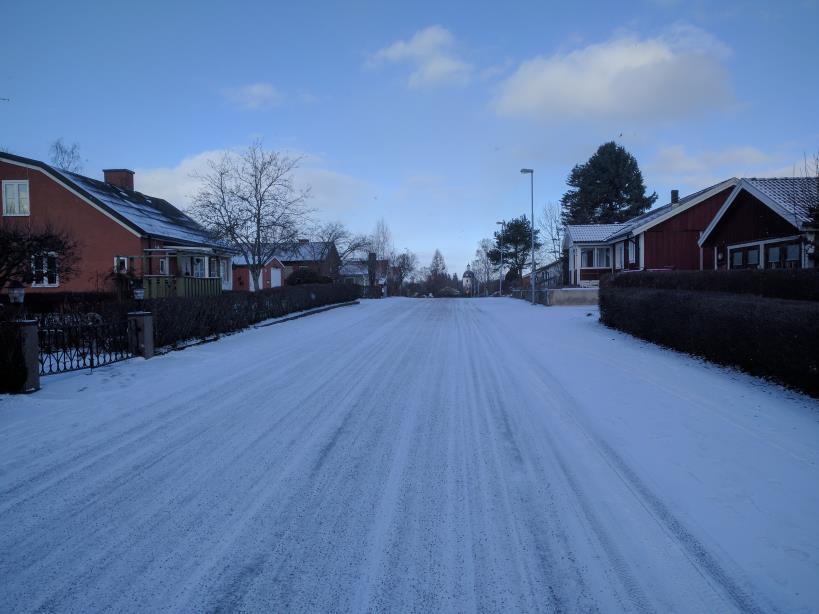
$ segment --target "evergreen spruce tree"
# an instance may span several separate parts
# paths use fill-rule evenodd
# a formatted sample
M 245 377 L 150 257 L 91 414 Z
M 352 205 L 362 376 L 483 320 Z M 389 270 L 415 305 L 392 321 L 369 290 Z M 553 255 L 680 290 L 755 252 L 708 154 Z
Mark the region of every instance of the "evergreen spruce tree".
M 562 211 L 561 218 L 564 224 L 621 223 L 648 210 L 657 199 L 656 192 L 646 197 L 646 188 L 636 160 L 627 150 L 614 142 L 609 142 L 600 146 L 593 156 L 584 164 L 576 165 L 572 170 L 567 182 L 571 189 L 564 194 L 561 200 Z

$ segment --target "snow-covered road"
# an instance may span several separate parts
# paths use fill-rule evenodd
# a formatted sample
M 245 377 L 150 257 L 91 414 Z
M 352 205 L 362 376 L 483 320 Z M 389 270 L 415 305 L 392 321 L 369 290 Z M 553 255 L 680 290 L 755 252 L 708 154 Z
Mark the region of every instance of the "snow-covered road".
M 742 375 L 654 347 L 602 327 L 586 308 L 538 308 L 510 299 L 449 300 L 376 300 L 245 333 L 148 361 L 132 360 L 102 370 L 46 377 L 42 392 L 24 397 L 0 397 L 0 611 L 44 611 L 486 611 L 806 612 L 819 610 L 819 403 Z

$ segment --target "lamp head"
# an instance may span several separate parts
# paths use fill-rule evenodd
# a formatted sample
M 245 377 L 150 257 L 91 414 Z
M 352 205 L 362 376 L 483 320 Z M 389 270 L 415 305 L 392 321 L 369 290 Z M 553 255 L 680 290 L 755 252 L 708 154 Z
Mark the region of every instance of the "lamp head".
M 534 172 L 534 170 L 532 169 L 524 168 L 520 170 L 521 174 L 533 174 Z

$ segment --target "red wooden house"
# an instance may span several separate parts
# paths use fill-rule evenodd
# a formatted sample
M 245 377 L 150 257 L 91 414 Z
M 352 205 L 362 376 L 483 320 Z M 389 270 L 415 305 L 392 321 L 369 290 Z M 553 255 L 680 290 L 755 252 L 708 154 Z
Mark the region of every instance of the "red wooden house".
M 34 276 L 31 292 L 71 291 L 76 292 L 111 291 L 124 282 L 143 284 L 147 297 L 168 295 L 188 296 L 218 293 L 232 286 L 231 265 L 232 251 L 210 237 L 202 227 L 181 211 L 163 199 L 145 195 L 134 190 L 134 172 L 126 169 L 104 169 L 104 182 L 59 169 L 40 161 L 0 152 L 0 180 L 2 184 L 2 213 L 0 225 L 16 225 L 36 229 L 48 227 L 68 234 L 79 246 L 77 272 L 68 280 L 59 279 L 54 269 L 54 256 L 45 254 L 34 258 L 32 269 Z
M 569 250 L 569 275 L 571 285 L 596 285 L 601 275 L 612 271 L 654 269 L 697 270 L 711 265 L 711 254 L 704 254 L 698 243 L 700 237 L 730 194 L 738 180 L 729 179 L 679 199 L 677 190 L 673 190 L 669 204 L 651 210 L 622 224 L 604 224 L 567 226 L 564 245 Z
M 813 212 L 819 210 L 819 181 L 815 178 L 780 178 L 764 179 L 751 178 L 739 180 L 698 241 L 703 253 L 709 256 L 703 268 L 728 269 L 763 268 L 811 268 L 817 266 L 816 250 L 817 220 L 812 217 Z

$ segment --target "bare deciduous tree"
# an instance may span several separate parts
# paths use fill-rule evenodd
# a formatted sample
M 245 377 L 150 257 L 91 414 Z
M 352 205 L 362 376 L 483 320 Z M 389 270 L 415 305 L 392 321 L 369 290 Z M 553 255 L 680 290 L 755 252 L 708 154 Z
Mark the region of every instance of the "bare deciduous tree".
M 418 264 L 418 258 L 413 252 L 406 250 L 396 255 L 394 254 L 391 259 L 391 267 L 393 283 L 397 290 L 401 288 L 405 281 L 409 280 L 417 268 Z
M 260 270 L 279 252 L 291 248 L 297 243 L 299 229 L 310 213 L 306 206 L 310 190 L 297 188 L 293 180 L 293 173 L 301 159 L 265 149 L 261 140 L 256 140 L 242 152 L 227 152 L 220 159 L 209 162 L 209 172 L 195 175 L 200 183 L 200 189 L 194 198 L 193 213 L 214 236 L 228 243 L 240 252 L 251 272 L 251 278 L 257 291 Z
M 79 144 L 75 142 L 70 145 L 65 144 L 61 136 L 51 144 L 50 151 L 50 158 L 51 164 L 59 169 L 75 173 L 81 173 L 83 169 L 79 148 Z
M 0 289 L 12 281 L 31 283 L 39 276 L 47 280 L 52 277 L 62 282 L 68 279 L 74 274 L 78 257 L 76 241 L 66 233 L 52 228 L 33 229 L 28 226 L 8 225 L 0 228 Z
M 370 238 L 370 250 L 375 253 L 378 260 L 384 260 L 388 259 L 394 250 L 391 232 L 385 220 L 382 218 L 379 219 L 373 232 Z
M 316 253 L 317 259 L 324 259 L 330 243 L 334 244 L 342 264 L 356 257 L 360 257 L 370 246 L 370 237 L 353 233 L 340 222 L 330 222 L 316 226 L 311 234 L 315 241 L 310 245 Z
M 542 216 L 539 222 L 540 227 L 544 241 L 544 250 L 548 263 L 558 260 L 562 257 L 565 228 L 562 221 L 560 205 L 555 203 L 546 203 L 543 209 Z
M 485 238 L 479 242 L 475 255 L 475 259 L 473 262 L 473 270 L 479 281 L 483 284 L 488 284 L 492 277 L 496 267 L 493 264 L 489 256 L 489 254 L 495 246 L 491 239 Z

